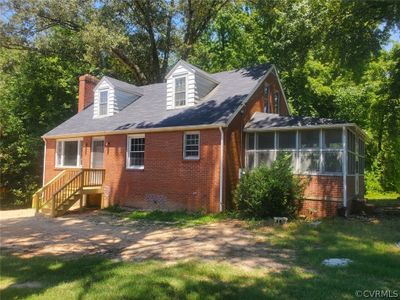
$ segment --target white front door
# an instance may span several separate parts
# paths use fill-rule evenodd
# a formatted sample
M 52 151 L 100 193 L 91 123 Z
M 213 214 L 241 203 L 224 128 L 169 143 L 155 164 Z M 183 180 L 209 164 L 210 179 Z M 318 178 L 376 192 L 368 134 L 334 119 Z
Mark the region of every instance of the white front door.
M 104 139 L 96 138 L 95 137 L 92 141 L 91 154 L 91 168 L 96 169 L 101 169 L 103 168 L 104 148 Z M 96 185 L 100 182 L 102 182 L 102 173 L 100 172 L 90 172 L 89 184 L 92 185 Z
M 100 169 L 103 168 L 104 148 L 104 139 L 93 139 L 92 142 L 91 161 L 91 168 L 96 168 Z

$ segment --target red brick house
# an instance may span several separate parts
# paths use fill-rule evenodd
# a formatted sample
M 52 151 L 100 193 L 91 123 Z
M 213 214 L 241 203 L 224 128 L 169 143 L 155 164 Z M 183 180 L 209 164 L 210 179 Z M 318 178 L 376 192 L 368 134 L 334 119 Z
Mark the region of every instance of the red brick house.
M 61 214 L 80 198 L 81 202 L 93 203 L 97 199 L 102 207 L 113 204 L 140 208 L 182 210 L 206 210 L 210 212 L 220 212 L 232 206 L 232 193 L 242 172 L 264 163 L 270 163 L 284 152 L 292 155 L 294 172 L 308 179 L 308 185 L 305 192 L 304 210 L 315 209 L 319 216 L 333 215 L 342 207 L 349 208 L 351 199 L 364 198 L 364 133 L 355 124 L 327 119 L 292 116 L 275 66 L 268 64 L 238 70 L 209 74 L 188 63 L 180 60 L 167 75 L 165 82 L 140 87 L 108 77 L 99 80 L 89 75 L 80 76 L 78 113 L 43 136 L 45 142 L 44 187 L 35 194 L 34 202 L 37 209 L 57 215 Z

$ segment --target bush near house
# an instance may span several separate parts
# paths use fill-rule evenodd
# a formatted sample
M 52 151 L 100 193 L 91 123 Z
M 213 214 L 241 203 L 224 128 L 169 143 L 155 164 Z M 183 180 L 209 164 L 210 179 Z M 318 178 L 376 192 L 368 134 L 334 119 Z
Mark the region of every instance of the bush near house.
M 263 165 L 247 173 L 242 177 L 234 195 L 234 200 L 236 208 L 241 215 L 248 217 L 263 218 L 268 217 L 279 216 L 294 217 L 297 213 L 301 206 L 303 198 L 304 184 L 293 174 L 291 164 L 291 156 L 284 156 L 272 163 L 270 167 Z

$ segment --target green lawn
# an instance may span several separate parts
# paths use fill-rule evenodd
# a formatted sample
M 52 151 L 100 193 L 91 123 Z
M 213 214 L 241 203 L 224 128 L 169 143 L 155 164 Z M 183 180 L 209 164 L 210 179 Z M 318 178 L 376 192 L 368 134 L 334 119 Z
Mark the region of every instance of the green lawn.
M 367 203 L 373 204 L 377 206 L 392 206 L 396 205 L 400 206 L 400 194 L 395 192 L 380 193 L 374 192 L 368 192 L 365 196 L 366 200 L 367 198 Z
M 159 211 L 161 210 L 149 211 L 136 210 L 134 211 L 127 211 L 120 207 L 116 206 L 112 206 L 104 210 L 114 214 L 120 215 L 120 217 L 125 218 L 132 220 L 147 222 L 157 222 L 180 227 L 186 227 L 202 225 L 215 222 L 229 218 L 229 215 L 224 213 L 214 214 L 208 214 L 200 212 L 171 211 Z
M 400 249 L 394 244 L 400 240 L 400 220 L 395 218 L 377 220 L 368 223 L 357 220 L 346 220 L 338 218 L 323 221 L 320 225 L 314 226 L 309 223 L 298 221 L 289 224 L 285 227 L 253 225 L 252 229 L 265 236 L 266 240 L 274 245 L 277 249 L 293 249 L 296 253 L 293 264 L 288 270 L 280 273 L 266 273 L 261 270 L 246 270 L 223 263 L 207 263 L 198 261 L 184 262 L 173 265 L 158 261 L 147 261 L 139 263 L 122 263 L 99 257 L 85 257 L 71 260 L 49 257 L 22 259 L 3 253 L 1 257 L 1 278 L 0 283 L 1 299 L 18 299 L 22 298 L 37 299 L 266 299 L 349 299 L 354 298 L 356 290 L 369 290 L 400 289 Z M 322 266 L 321 260 L 333 257 L 351 258 L 353 262 L 350 266 L 342 268 L 333 268 Z M 9 286 L 14 283 L 21 283 L 28 281 L 37 281 L 44 285 L 40 288 L 32 288 L 16 289 Z

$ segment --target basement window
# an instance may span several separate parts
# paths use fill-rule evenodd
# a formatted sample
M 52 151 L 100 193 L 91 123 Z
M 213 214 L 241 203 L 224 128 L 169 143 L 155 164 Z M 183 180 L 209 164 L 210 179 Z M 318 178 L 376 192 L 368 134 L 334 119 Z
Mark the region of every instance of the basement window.
M 81 140 L 58 140 L 56 146 L 56 167 L 67 168 L 77 168 L 81 167 L 81 160 L 82 144 Z

